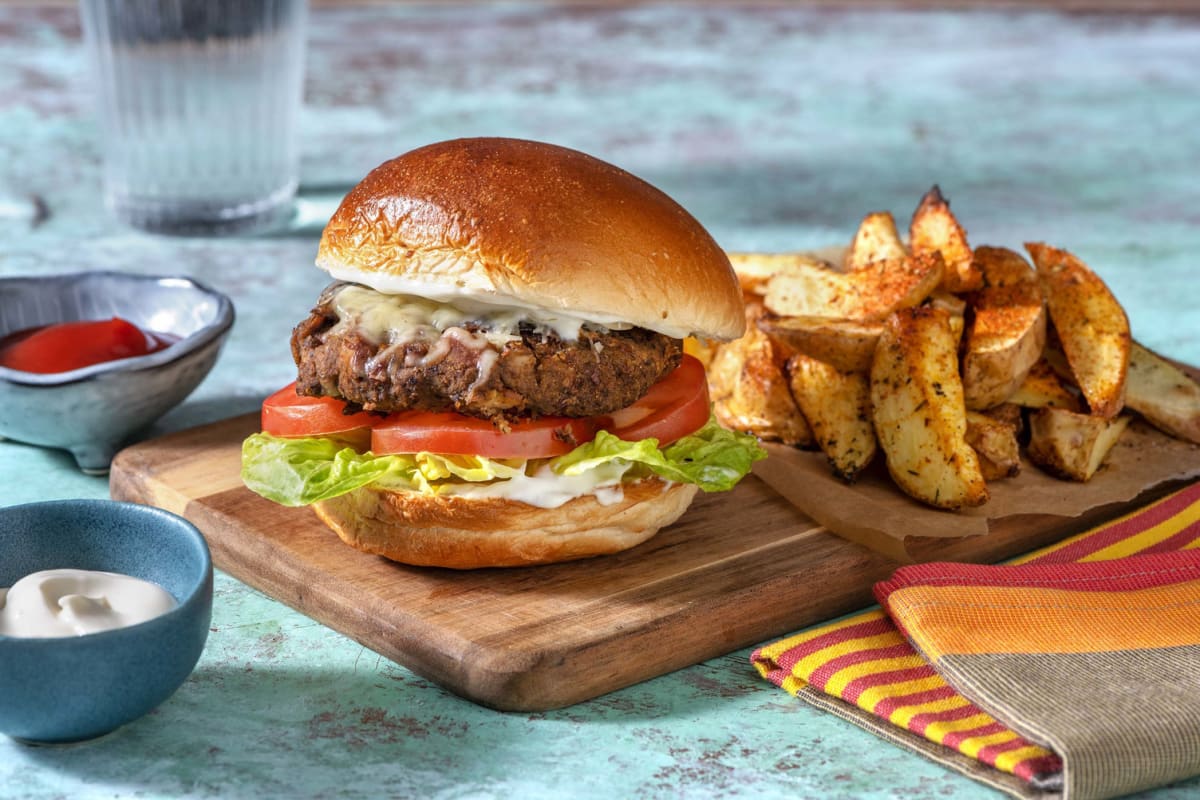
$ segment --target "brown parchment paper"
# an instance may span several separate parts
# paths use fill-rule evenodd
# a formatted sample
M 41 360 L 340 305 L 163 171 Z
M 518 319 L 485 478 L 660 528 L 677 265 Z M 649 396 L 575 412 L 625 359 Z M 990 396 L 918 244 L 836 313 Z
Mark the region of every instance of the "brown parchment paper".
M 954 512 L 931 508 L 905 495 L 890 479 L 881 452 L 855 484 L 847 484 L 833 476 L 821 452 L 800 450 L 779 444 L 766 444 L 770 457 L 755 464 L 754 473 L 820 525 L 845 538 L 901 560 L 914 560 L 908 544 L 914 539 L 983 536 L 1002 518 L 1027 515 L 1045 515 L 1064 518 L 1078 517 L 1098 507 L 1124 503 L 1130 504 L 1156 487 L 1200 476 L 1200 446 L 1174 439 L 1137 420 L 1131 424 L 1109 454 L 1102 469 L 1087 483 L 1064 481 L 1047 475 L 1024 458 L 1020 474 L 1014 478 L 989 482 L 990 500 L 981 507 Z

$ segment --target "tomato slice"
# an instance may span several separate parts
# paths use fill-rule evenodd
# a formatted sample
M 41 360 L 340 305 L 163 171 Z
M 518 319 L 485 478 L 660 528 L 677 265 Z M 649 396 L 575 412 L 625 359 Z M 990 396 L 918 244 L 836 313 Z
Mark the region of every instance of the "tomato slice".
M 625 441 L 636 441 L 647 438 L 657 438 L 660 446 L 664 446 L 698 430 L 709 421 L 711 406 L 704 367 L 699 360 L 689 355 L 684 355 L 679 368 L 657 383 L 640 399 L 626 408 L 611 414 L 611 424 L 605 427 Z
M 343 413 L 347 402 L 333 398 L 304 396 L 297 394 L 294 382 L 276 392 L 265 400 L 262 407 L 262 431 L 274 436 L 287 437 L 322 436 L 338 435 L 362 429 L 367 429 L 382 418 L 367 412 Z
M 449 455 L 476 455 L 492 458 L 543 458 L 564 454 L 594 438 L 600 420 L 592 418 L 543 417 L 536 420 L 512 424 L 508 432 L 501 432 L 492 422 L 451 412 L 410 411 L 392 414 L 373 428 L 371 448 L 375 454 L 427 452 Z
M 599 429 L 608 430 L 623 439 L 633 441 L 653 437 L 663 446 L 695 431 L 709 421 L 710 405 L 704 368 L 697 359 L 685 355 L 679 368 L 652 387 L 647 394 L 628 407 L 609 415 L 582 419 L 547 417 L 511 425 L 507 433 L 500 432 L 491 422 L 454 413 L 412 412 L 395 413 L 373 426 L 371 450 L 376 453 L 407 453 L 424 451 L 445 454 L 477 455 L 493 458 L 543 458 L 564 454 L 591 440 Z
M 43 374 L 66 372 L 95 364 L 144 355 L 163 348 L 169 343 L 151 337 L 131 322 L 117 316 L 107 320 L 89 320 L 61 323 L 18 332 L 7 337 L 0 344 L 0 365 L 20 371 Z
M 587 418 L 546 417 L 510 425 L 508 432 L 501 432 L 492 422 L 451 412 L 405 411 L 382 416 L 367 413 L 343 414 L 344 401 L 297 395 L 293 384 L 270 396 L 262 406 L 262 430 L 276 436 L 330 436 L 370 428 L 370 450 L 377 454 L 429 452 L 447 455 L 476 455 L 491 458 L 545 458 L 565 454 L 581 444 L 591 441 L 602 428 L 630 442 L 652 437 L 664 446 L 701 428 L 709 420 L 710 404 L 704 368 L 696 358 L 685 354 L 679 367 L 631 405 L 609 415 Z

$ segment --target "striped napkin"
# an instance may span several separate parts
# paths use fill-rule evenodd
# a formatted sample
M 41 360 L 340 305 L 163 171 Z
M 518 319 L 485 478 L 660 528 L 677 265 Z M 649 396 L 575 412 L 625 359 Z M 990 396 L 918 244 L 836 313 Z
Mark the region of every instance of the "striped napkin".
M 1200 773 L 1200 484 L 1195 484 L 1143 509 L 1000 567 L 939 563 L 904 567 L 874 590 L 882 606 L 805 631 L 754 651 L 752 661 L 761 674 L 793 695 L 995 787 L 1020 797 L 1100 798 L 1117 796 Z

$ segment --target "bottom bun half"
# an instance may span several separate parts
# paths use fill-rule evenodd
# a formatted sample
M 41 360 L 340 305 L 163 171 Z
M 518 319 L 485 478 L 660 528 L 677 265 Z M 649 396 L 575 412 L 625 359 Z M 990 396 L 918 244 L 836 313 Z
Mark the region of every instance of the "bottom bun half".
M 581 496 L 556 508 L 542 508 L 502 498 L 477 499 L 451 495 L 435 496 L 380 490 L 367 487 L 312 505 L 318 517 L 352 547 L 405 564 L 463 569 L 520 566 L 560 562 L 619 552 L 639 544 L 679 518 L 687 510 L 698 488 L 690 484 L 669 484 L 655 477 L 623 485 L 623 498 L 614 504 L 600 504 L 593 495 Z

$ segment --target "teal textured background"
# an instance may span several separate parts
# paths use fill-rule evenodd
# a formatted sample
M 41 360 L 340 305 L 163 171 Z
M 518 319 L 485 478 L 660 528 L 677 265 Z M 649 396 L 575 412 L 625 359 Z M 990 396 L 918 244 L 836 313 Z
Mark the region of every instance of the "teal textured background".
M 507 4 L 498 6 L 379 6 L 313 10 L 309 40 L 301 197 L 292 229 L 272 236 L 217 240 L 156 238 L 118 227 L 101 208 L 96 135 L 74 9 L 0 6 L 0 275 L 41 274 L 98 268 L 196 276 L 233 297 L 240 316 L 219 365 L 189 401 L 159 422 L 151 435 L 255 409 L 264 395 L 291 379 L 287 336 L 325 282 L 312 264 L 318 232 L 342 193 L 376 163 L 422 143 L 464 135 L 514 135 L 568 144 L 617 163 L 660 186 L 693 211 L 727 249 L 797 249 L 848 241 L 863 213 L 886 208 L 905 221 L 925 188 L 939 182 L 975 244 L 1015 245 L 1037 238 L 1074 250 L 1096 269 L 1126 304 L 1136 337 L 1169 356 L 1200 364 L 1200 99 L 1200 19 L 1193 17 L 1086 16 L 1039 12 L 871 12 L 728 5 L 593 8 Z M 0 797 L 585 797 L 976 798 L 994 793 L 803 705 L 757 678 L 743 650 L 563 711 L 504 715 L 471 705 L 221 573 L 208 648 L 191 680 L 156 712 L 100 741 L 72 748 L 27 748 L 0 739 Z M 79 475 L 65 454 L 0 442 L 0 503 L 107 495 L 105 481 Z M 1200 797 L 1200 781 L 1155 792 L 1155 798 Z

